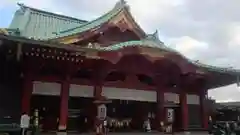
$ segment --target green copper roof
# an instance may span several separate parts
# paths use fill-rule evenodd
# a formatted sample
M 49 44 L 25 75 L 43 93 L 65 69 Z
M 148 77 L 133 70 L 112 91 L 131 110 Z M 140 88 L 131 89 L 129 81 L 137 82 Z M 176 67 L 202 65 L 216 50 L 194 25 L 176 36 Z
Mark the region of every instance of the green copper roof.
M 66 16 L 56 14 L 25 6 L 26 5 L 20 4 L 19 4 L 20 8 L 20 9 L 15 12 L 12 22 L 9 28 L 12 29 L 19 29 L 20 35 L 21 36 L 29 38 L 40 39 L 42 40 L 56 37 L 57 32 L 82 25 L 86 23 L 87 23 L 87 21 L 81 20 L 74 18 Z
M 97 19 L 84 24 L 84 25 L 79 26 L 66 30 L 64 30 L 59 32 L 57 37 L 62 37 L 71 35 L 83 32 L 97 27 L 107 22 L 116 16 L 122 11 L 123 11 L 123 9 L 129 10 L 129 8 L 125 1 L 123 0 L 119 0 L 121 1 L 117 2 L 114 8 L 104 15 L 98 18 Z
M 187 61 L 192 64 L 196 66 L 204 69 L 209 71 L 225 73 L 231 74 L 235 75 L 236 73 L 240 75 L 240 70 L 238 69 L 234 69 L 230 67 L 221 67 L 213 66 L 201 63 L 197 61 L 192 61 L 194 60 L 189 59 L 183 55 L 179 52 L 174 49 L 167 46 L 156 37 L 155 33 L 151 35 L 149 35 L 146 39 L 140 40 L 123 42 L 112 45 L 106 47 L 102 47 L 96 48 L 100 51 L 114 51 L 125 48 L 125 47 L 138 46 L 143 47 L 147 47 L 159 49 L 165 51 L 174 53 L 179 55 L 185 59 Z
M 128 11 L 129 7 L 128 6 L 124 0 L 120 0 L 111 11 L 100 17 L 95 20 L 89 22 L 66 16 L 56 14 L 37 9 L 30 7 L 28 7 L 22 4 L 19 4 L 20 8 L 21 9 L 17 10 L 15 14 L 11 24 L 9 28 L 12 29 L 19 29 L 20 33 L 20 36 L 23 36 L 28 38 L 32 38 L 40 40 L 47 40 L 62 37 L 71 35 L 79 33 L 95 28 L 99 27 L 100 25 L 105 23 L 116 16 L 122 11 L 124 10 L 124 9 Z

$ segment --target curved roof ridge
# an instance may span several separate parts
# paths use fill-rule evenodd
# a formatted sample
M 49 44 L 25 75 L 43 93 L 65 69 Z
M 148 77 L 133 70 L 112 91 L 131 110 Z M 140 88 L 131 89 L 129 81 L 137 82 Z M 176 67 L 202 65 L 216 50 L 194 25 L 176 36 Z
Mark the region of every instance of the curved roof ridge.
M 40 12 L 48 14 L 55 16 L 62 17 L 63 18 L 67 18 L 67 19 L 79 21 L 87 23 L 88 21 L 73 17 L 64 15 L 51 12 L 46 11 L 39 9 L 28 6 L 22 3 L 17 3 L 18 7 L 19 5 L 21 9 L 26 9 L 26 8 L 30 9 L 34 11 Z
M 101 21 L 100 22 L 100 24 L 105 22 L 105 20 L 108 20 L 117 15 L 121 10 L 127 6 L 125 1 L 123 0 L 121 0 L 115 4 L 114 8 L 103 15 L 97 18 L 82 25 L 69 29 L 59 32 L 59 36 L 55 37 L 57 38 L 65 36 L 68 36 L 66 35 L 61 35 L 61 34 L 78 29 L 80 29 L 74 33 L 70 33 L 72 34 L 75 34 L 79 32 L 83 32 L 84 31 L 92 28 L 96 26 L 97 26 L 97 22 Z
M 106 22 L 119 14 L 122 10 L 126 9 L 128 12 L 129 7 L 126 2 L 125 0 L 121 0 L 119 1 L 115 4 L 114 8 L 103 15 L 91 21 L 80 26 L 79 26 L 69 29 L 59 32 L 59 36 L 55 37 L 58 38 L 66 36 L 75 34 L 80 33 L 93 28 L 98 26 Z M 63 33 L 71 32 L 69 31 L 73 31 L 73 32 L 66 34 Z M 138 24 L 137 27 L 139 27 Z
M 137 40 L 135 40 L 123 42 L 115 44 L 105 47 L 101 47 L 97 48 L 98 50 L 103 51 L 112 51 L 120 49 L 131 46 L 135 46 L 148 47 L 161 49 L 165 51 L 175 53 L 183 58 L 190 63 L 201 68 L 208 69 L 206 70 L 218 72 L 227 73 L 227 72 L 232 74 L 236 73 L 240 73 L 240 69 L 236 69 L 229 67 L 225 67 L 213 66 L 208 64 L 200 63 L 200 62 L 195 60 L 195 61 L 188 58 L 182 54 L 178 51 L 170 47 L 166 46 L 163 42 L 155 40 L 149 39 L 145 38 L 147 39 Z

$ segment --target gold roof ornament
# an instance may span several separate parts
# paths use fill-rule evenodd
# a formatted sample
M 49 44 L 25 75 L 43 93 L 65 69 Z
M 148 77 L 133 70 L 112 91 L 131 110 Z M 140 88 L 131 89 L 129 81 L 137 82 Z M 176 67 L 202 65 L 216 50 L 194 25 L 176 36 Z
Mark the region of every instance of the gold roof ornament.
M 0 28 L 0 34 L 9 35 L 8 31 L 4 28 Z

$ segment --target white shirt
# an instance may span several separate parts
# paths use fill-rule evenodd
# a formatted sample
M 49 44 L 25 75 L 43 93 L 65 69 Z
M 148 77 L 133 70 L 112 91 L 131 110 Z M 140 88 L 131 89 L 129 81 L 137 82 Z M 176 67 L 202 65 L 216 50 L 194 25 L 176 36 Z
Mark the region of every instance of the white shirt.
M 146 124 L 147 124 L 146 127 L 147 125 L 147 130 L 151 130 L 151 127 L 149 119 Z
M 107 122 L 108 121 L 104 120 L 104 126 L 107 126 Z
M 29 128 L 30 118 L 27 114 L 25 114 L 21 116 L 20 127 L 23 128 Z

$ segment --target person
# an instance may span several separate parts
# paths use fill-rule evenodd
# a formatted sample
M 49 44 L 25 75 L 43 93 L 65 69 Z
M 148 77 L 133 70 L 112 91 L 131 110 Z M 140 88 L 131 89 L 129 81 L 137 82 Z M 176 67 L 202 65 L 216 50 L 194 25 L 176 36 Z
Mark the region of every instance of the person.
M 208 128 L 208 134 L 212 134 L 214 129 L 213 130 L 214 125 L 212 120 L 211 117 L 212 116 L 209 116 L 208 125 L 209 125 Z
M 146 130 L 147 132 L 151 132 L 151 124 L 149 119 L 147 119 L 146 122 Z
M 231 133 L 230 126 L 228 122 L 226 122 L 225 125 L 225 130 L 227 135 L 230 135 Z
M 233 131 L 235 134 L 238 128 L 237 122 L 234 122 L 233 127 Z
M 20 125 L 21 131 L 21 135 L 26 135 L 27 131 L 27 130 L 29 127 L 30 122 L 30 118 L 27 113 L 24 112 L 21 116 Z

